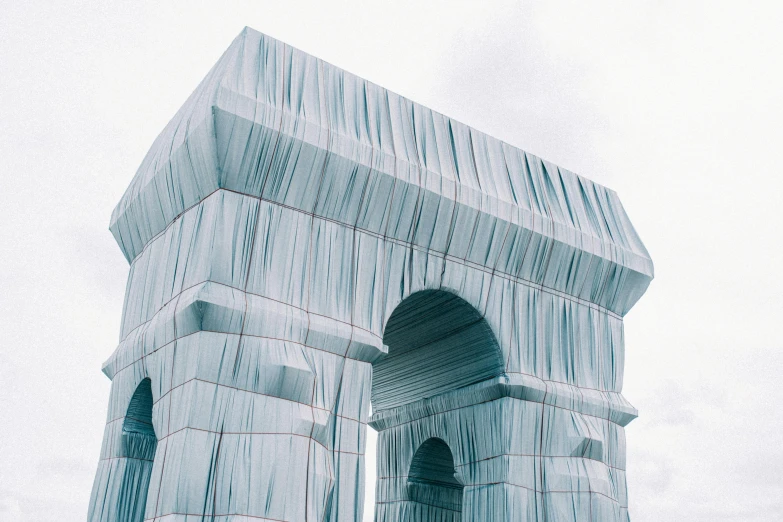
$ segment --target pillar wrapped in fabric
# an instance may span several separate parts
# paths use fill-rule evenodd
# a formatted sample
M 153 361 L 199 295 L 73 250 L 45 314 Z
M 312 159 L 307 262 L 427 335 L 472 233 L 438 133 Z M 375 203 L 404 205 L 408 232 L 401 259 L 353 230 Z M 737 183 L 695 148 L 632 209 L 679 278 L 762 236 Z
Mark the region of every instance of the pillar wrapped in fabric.
M 378 431 L 376 522 L 416 521 L 628 521 L 624 427 L 638 414 L 621 394 L 624 356 L 623 317 L 644 293 L 653 276 L 653 263 L 614 192 L 253 30 L 245 28 L 157 138 L 113 214 L 110 228 L 130 265 L 119 344 L 102 369 L 112 382 L 105 434 L 90 504 L 89 522 L 362 521 L 367 425 Z

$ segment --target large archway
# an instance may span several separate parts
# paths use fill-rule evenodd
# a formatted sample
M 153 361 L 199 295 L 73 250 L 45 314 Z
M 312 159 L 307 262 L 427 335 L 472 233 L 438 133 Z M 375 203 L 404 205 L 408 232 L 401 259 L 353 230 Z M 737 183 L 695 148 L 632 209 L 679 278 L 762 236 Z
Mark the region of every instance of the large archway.
M 504 367 L 500 349 L 491 328 L 479 312 L 466 301 L 452 293 L 440 290 L 425 290 L 413 294 L 399 304 L 388 320 L 384 332 L 383 342 L 389 347 L 389 354 L 373 366 L 372 403 L 374 411 L 385 410 L 434 396 L 492 378 L 503 373 Z
M 126 496 L 118 504 L 120 511 L 118 520 L 124 522 L 140 522 L 144 520 L 145 508 L 157 442 L 152 419 L 153 398 L 150 378 L 145 378 L 137 387 L 130 401 L 123 424 L 121 437 L 122 443 L 122 455 L 127 459 L 124 480 L 124 486 L 121 490 L 121 495 Z
M 404 417 L 404 406 L 419 401 L 445 395 L 503 374 L 504 368 L 500 347 L 491 328 L 480 312 L 469 303 L 455 294 L 441 290 L 426 290 L 412 294 L 397 306 L 385 325 L 383 341 L 389 348 L 388 355 L 373 365 L 372 394 L 372 411 L 384 416 L 398 411 Z M 367 456 L 377 462 L 376 475 L 379 479 L 376 488 L 375 520 L 379 522 L 461 522 L 464 484 L 455 476 L 455 461 L 453 453 L 438 431 L 427 431 L 423 443 L 419 429 L 405 423 L 406 427 L 380 430 L 379 439 L 372 437 L 371 448 L 378 439 L 378 454 Z M 415 449 L 412 460 L 408 460 Z

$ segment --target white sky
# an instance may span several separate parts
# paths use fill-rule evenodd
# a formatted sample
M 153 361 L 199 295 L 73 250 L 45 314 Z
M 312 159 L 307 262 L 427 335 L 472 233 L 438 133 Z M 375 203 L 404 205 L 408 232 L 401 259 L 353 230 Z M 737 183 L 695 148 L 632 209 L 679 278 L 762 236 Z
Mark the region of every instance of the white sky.
M 630 507 L 633 521 L 743 522 L 783 520 L 783 341 L 783 277 L 781 152 L 783 111 L 783 9 L 778 2 L 664 1 L 560 2 L 355 1 L 331 2 L 221 2 L 220 9 L 182 2 L 105 3 L 0 2 L 0 422 L 0 522 L 84 522 L 99 451 L 110 384 L 99 369 L 116 345 L 128 266 L 107 229 L 110 214 L 153 140 L 243 26 L 248 25 L 617 190 L 656 264 L 656 281 L 626 319 L 627 364 L 624 393 L 641 413 L 627 429 Z M 375 473 L 371 455 L 367 475 Z

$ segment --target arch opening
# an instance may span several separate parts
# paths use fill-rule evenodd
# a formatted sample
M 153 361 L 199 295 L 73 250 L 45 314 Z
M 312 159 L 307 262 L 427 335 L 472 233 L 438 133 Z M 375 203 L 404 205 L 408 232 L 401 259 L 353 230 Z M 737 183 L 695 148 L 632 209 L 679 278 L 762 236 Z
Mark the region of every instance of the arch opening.
M 122 427 L 122 456 L 126 458 L 126 466 L 122 494 L 128 496 L 118 502 L 121 510 L 117 519 L 123 522 L 140 522 L 144 520 L 145 509 L 151 475 L 157 444 L 157 438 L 155 433 L 152 419 L 153 409 L 153 398 L 150 378 L 145 378 L 137 387 L 130 401 Z
M 374 411 L 389 409 L 477 383 L 502 374 L 504 369 L 500 348 L 490 326 L 479 312 L 465 300 L 449 292 L 438 290 L 425 290 L 413 294 L 399 304 L 387 321 L 383 341 L 389 348 L 389 354 L 373 366 L 372 399 Z
M 421 445 L 415 454 L 410 467 L 407 484 L 408 499 L 414 503 L 406 520 L 413 522 L 435 520 L 447 520 L 451 522 L 459 522 L 461 518 L 463 490 L 463 484 L 457 479 L 453 456 L 449 446 L 440 438 L 430 438 Z

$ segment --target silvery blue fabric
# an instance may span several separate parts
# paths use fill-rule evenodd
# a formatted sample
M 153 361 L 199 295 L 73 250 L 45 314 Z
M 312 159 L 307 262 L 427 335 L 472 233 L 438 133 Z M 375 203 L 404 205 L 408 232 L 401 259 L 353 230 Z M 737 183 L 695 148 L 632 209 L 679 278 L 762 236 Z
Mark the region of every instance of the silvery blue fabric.
M 627 521 L 624 426 L 638 414 L 621 394 L 624 356 L 623 317 L 648 288 L 654 265 L 614 192 L 248 28 L 244 29 L 157 138 L 113 214 L 110 228 L 130 265 L 119 344 L 102 369 L 112 382 L 107 423 L 88 516 L 90 521 L 357 521 L 363 518 L 366 425 L 379 431 L 376 521 Z

